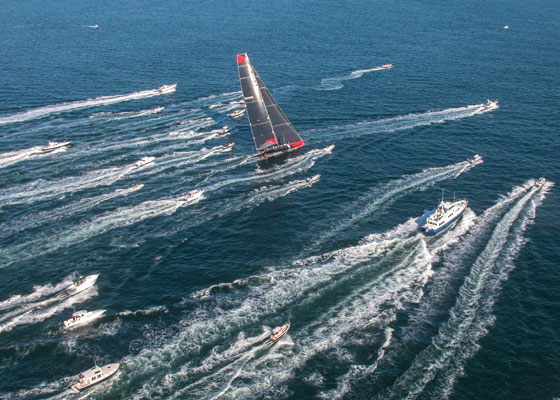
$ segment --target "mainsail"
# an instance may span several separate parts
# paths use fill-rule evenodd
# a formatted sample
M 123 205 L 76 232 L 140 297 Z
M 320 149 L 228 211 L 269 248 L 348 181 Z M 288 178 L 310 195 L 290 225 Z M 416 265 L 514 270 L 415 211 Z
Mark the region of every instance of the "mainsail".
M 243 95 L 252 132 L 256 147 L 258 152 L 266 157 L 268 153 L 277 152 L 285 152 L 303 146 L 304 142 L 284 114 L 250 63 L 248 55 L 245 53 L 237 56 L 238 71 Z

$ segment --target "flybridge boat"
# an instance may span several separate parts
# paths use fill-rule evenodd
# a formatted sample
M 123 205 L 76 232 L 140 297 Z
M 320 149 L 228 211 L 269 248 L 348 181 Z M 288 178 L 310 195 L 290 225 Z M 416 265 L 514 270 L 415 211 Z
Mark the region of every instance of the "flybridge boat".
M 107 310 L 98 310 L 89 312 L 84 310 L 82 311 L 78 311 L 73 313 L 71 318 L 67 320 L 63 323 L 65 329 L 72 329 L 76 327 L 85 325 L 97 319 L 103 315 Z
M 143 157 L 134 164 L 135 169 L 136 168 L 139 168 L 152 162 L 156 158 L 154 157 Z
M 99 274 L 90 275 L 85 277 L 77 273 L 76 276 L 73 280 L 72 284 L 65 289 L 66 294 L 70 296 L 74 295 L 83 291 L 94 285 L 99 275 Z
M 193 202 L 194 201 L 202 197 L 204 191 L 199 189 L 196 189 L 181 197 L 180 200 L 184 201 L 187 203 Z
M 119 363 L 113 363 L 100 367 L 96 365 L 92 368 L 87 370 L 80 374 L 78 382 L 71 386 L 72 390 L 77 393 L 103 381 L 114 375 L 118 371 L 119 367 Z
M 536 183 L 535 182 L 534 188 L 537 190 L 541 189 L 545 182 L 546 182 L 546 178 L 542 177 L 541 178 L 540 177 Z
M 177 83 L 169 85 L 164 85 L 157 89 L 161 94 L 165 94 L 173 92 L 176 90 Z
M 237 62 L 240 81 L 242 91 L 253 137 L 256 145 L 257 155 L 266 159 L 271 156 L 282 154 L 303 146 L 304 142 L 284 114 L 251 64 L 247 53 L 237 55 Z
M 393 67 L 393 65 L 391 64 L 385 64 L 380 67 L 384 69 L 389 69 Z
M 63 142 L 57 143 L 59 142 L 53 142 L 49 141 L 47 146 L 42 147 L 42 151 L 45 153 L 51 152 L 62 148 L 70 148 L 71 142 L 69 141 Z
M 244 109 L 238 109 L 231 113 L 227 114 L 230 118 L 237 119 L 244 115 L 246 110 Z
M 483 157 L 478 154 L 477 154 L 471 159 L 467 160 L 470 165 L 477 165 L 483 163 Z
M 420 217 L 417 221 L 420 227 L 420 231 L 427 236 L 435 236 L 455 225 L 462 216 L 468 205 L 468 201 L 465 199 L 452 202 L 445 202 L 442 194 L 442 200 L 439 204 L 437 209 L 425 213 L 423 217 Z M 426 222 L 422 224 L 423 220 Z
M 274 342 L 276 342 L 287 333 L 290 328 L 290 322 L 289 322 L 285 324 L 274 328 L 270 337 L 269 336 L 269 341 Z

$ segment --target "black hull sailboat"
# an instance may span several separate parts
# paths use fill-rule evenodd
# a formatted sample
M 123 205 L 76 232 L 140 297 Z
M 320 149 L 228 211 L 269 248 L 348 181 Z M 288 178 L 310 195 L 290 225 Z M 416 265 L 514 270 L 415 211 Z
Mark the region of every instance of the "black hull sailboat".
M 257 151 L 257 156 L 267 159 L 272 156 L 283 154 L 304 146 L 304 141 L 293 127 L 269 92 L 257 73 L 250 63 L 247 53 L 237 55 L 237 63 L 241 87 L 252 133 Z

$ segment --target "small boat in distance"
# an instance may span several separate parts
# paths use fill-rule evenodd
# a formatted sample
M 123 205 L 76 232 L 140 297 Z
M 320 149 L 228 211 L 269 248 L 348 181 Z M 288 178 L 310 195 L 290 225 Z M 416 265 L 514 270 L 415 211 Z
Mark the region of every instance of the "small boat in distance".
M 45 153 L 51 152 L 62 148 L 70 148 L 71 144 L 71 142 L 70 141 L 62 142 L 57 142 L 49 141 L 47 146 L 42 147 L 42 151 Z
M 237 54 L 237 60 L 239 79 L 251 129 L 257 151 L 257 156 L 267 159 L 271 156 L 283 154 L 304 146 L 304 141 L 286 117 L 253 67 L 250 62 L 248 54 Z
M 73 313 L 71 318 L 67 320 L 63 323 L 65 329 L 72 329 L 76 327 L 86 325 L 91 322 L 92 322 L 102 316 L 107 310 L 98 310 L 89 312 L 87 311 L 83 310 L 79 311 Z
M 498 100 L 492 101 L 489 99 L 487 99 L 487 103 L 483 106 L 486 108 L 490 109 L 497 108 L 498 106 Z
M 321 175 L 319 174 L 318 174 L 311 177 L 307 177 L 305 181 L 310 186 L 314 183 L 318 181 Z
M 442 195 L 442 199 L 437 208 L 437 209 L 427 212 L 421 217 L 417 221 L 420 231 L 427 236 L 435 236 L 444 231 L 454 226 L 462 216 L 468 205 L 468 201 L 465 199 L 452 202 L 445 202 Z M 421 223 L 425 220 L 424 224 Z
M 224 125 L 221 129 L 217 131 L 218 135 L 224 135 L 230 132 L 230 128 L 226 125 Z
M 542 177 L 540 177 L 537 181 L 534 186 L 535 190 L 537 190 L 541 189 L 545 182 L 546 182 L 546 178 Z
M 233 142 L 228 142 L 224 145 L 223 146 L 222 151 L 224 151 L 231 150 L 233 147 L 235 143 Z
M 134 168 L 139 168 L 153 162 L 153 160 L 156 158 L 154 157 L 142 157 L 140 160 L 136 161 L 135 165 L 134 163 Z
M 478 154 L 477 154 L 471 159 L 467 160 L 467 162 L 471 165 L 477 165 L 483 163 L 483 157 Z
M 290 328 L 290 322 L 289 322 L 285 324 L 274 328 L 270 337 L 269 336 L 269 341 L 274 342 L 276 342 L 287 333 Z
M 389 69 L 393 67 L 393 65 L 391 64 L 385 64 L 380 67 L 384 69 Z
M 244 109 L 238 109 L 231 113 L 227 114 L 228 116 L 229 117 L 233 119 L 238 119 L 245 114 L 246 110 Z
M 80 374 L 78 382 L 71 386 L 72 390 L 77 393 L 103 381 L 114 375 L 118 371 L 119 367 L 119 363 L 113 363 L 100 367 L 96 365 Z
M 505 25 L 504 28 L 505 29 L 509 29 L 509 25 Z
M 204 191 L 199 189 L 196 189 L 178 199 L 187 203 L 190 203 L 202 197 Z
M 168 85 L 164 85 L 160 87 L 156 90 L 162 94 L 165 94 L 174 92 L 176 89 L 177 83 L 173 83 L 175 84 Z
M 65 293 L 70 296 L 74 295 L 83 291 L 94 285 L 99 275 L 100 274 L 95 274 L 84 277 L 77 272 L 75 276 L 71 285 L 70 285 L 65 289 Z

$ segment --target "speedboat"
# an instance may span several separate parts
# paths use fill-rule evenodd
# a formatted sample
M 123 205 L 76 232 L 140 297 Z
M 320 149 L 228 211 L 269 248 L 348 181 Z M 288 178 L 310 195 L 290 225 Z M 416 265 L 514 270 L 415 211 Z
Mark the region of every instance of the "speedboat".
M 235 143 L 233 142 L 228 142 L 224 145 L 223 146 L 222 151 L 224 151 L 231 150 L 233 147 Z
M 227 115 L 231 118 L 235 119 L 239 118 L 245 114 L 246 110 L 244 109 L 239 109 Z
M 220 135 L 224 135 L 230 132 L 230 128 L 226 125 L 224 126 L 217 132 L 219 136 Z
M 314 183 L 318 181 L 321 175 L 319 174 L 316 175 L 311 177 L 308 177 L 305 179 L 306 183 L 310 185 L 310 186 Z
M 180 200 L 184 201 L 187 203 L 193 202 L 194 201 L 198 199 L 203 196 L 204 191 L 199 189 L 196 189 L 181 197 Z
M 173 92 L 176 90 L 177 83 L 169 85 L 164 85 L 160 87 L 156 90 L 162 94 L 165 94 Z
M 100 367 L 96 365 L 80 374 L 78 382 L 71 386 L 72 390 L 77 393 L 103 381 L 114 375 L 118 371 L 119 367 L 119 363 L 113 363 Z
M 391 64 L 385 64 L 380 67 L 384 69 L 389 69 L 393 67 L 393 65 Z
M 462 216 L 468 205 L 468 201 L 465 199 L 453 202 L 445 202 L 442 197 L 442 200 L 439 204 L 437 209 L 426 213 L 423 217 L 426 216 L 425 223 L 421 225 L 420 224 L 423 219 L 421 216 L 417 221 L 420 226 L 420 231 L 427 236 L 435 236 L 455 225 Z
M 74 295 L 83 291 L 94 285 L 99 275 L 100 274 L 95 274 L 84 277 L 81 275 L 77 274 L 71 285 L 65 289 L 66 294 L 70 296 Z
M 272 342 L 276 342 L 287 333 L 290 328 L 290 322 L 289 322 L 285 324 L 274 328 L 271 335 L 268 339 Z
M 62 142 L 53 142 L 49 141 L 47 146 L 42 147 L 42 151 L 45 153 L 51 152 L 62 148 L 70 148 L 71 143 L 70 141 Z
M 155 158 L 156 157 L 142 157 L 141 159 L 137 161 L 134 165 L 135 168 L 139 168 L 152 162 Z
M 85 325 L 97 319 L 103 315 L 107 310 L 98 310 L 89 312 L 84 310 L 81 311 L 78 311 L 73 313 L 71 318 L 67 320 L 63 323 L 65 329 L 72 329 L 76 327 Z
M 484 106 L 484 107 L 489 109 L 498 107 L 498 100 L 492 101 L 489 99 L 487 99 L 487 103 Z
M 545 182 L 546 182 L 546 178 L 542 177 L 540 177 L 535 184 L 534 187 L 537 190 L 541 189 Z
M 483 157 L 478 154 L 477 154 L 471 159 L 467 160 L 470 165 L 477 165 L 483 163 Z

